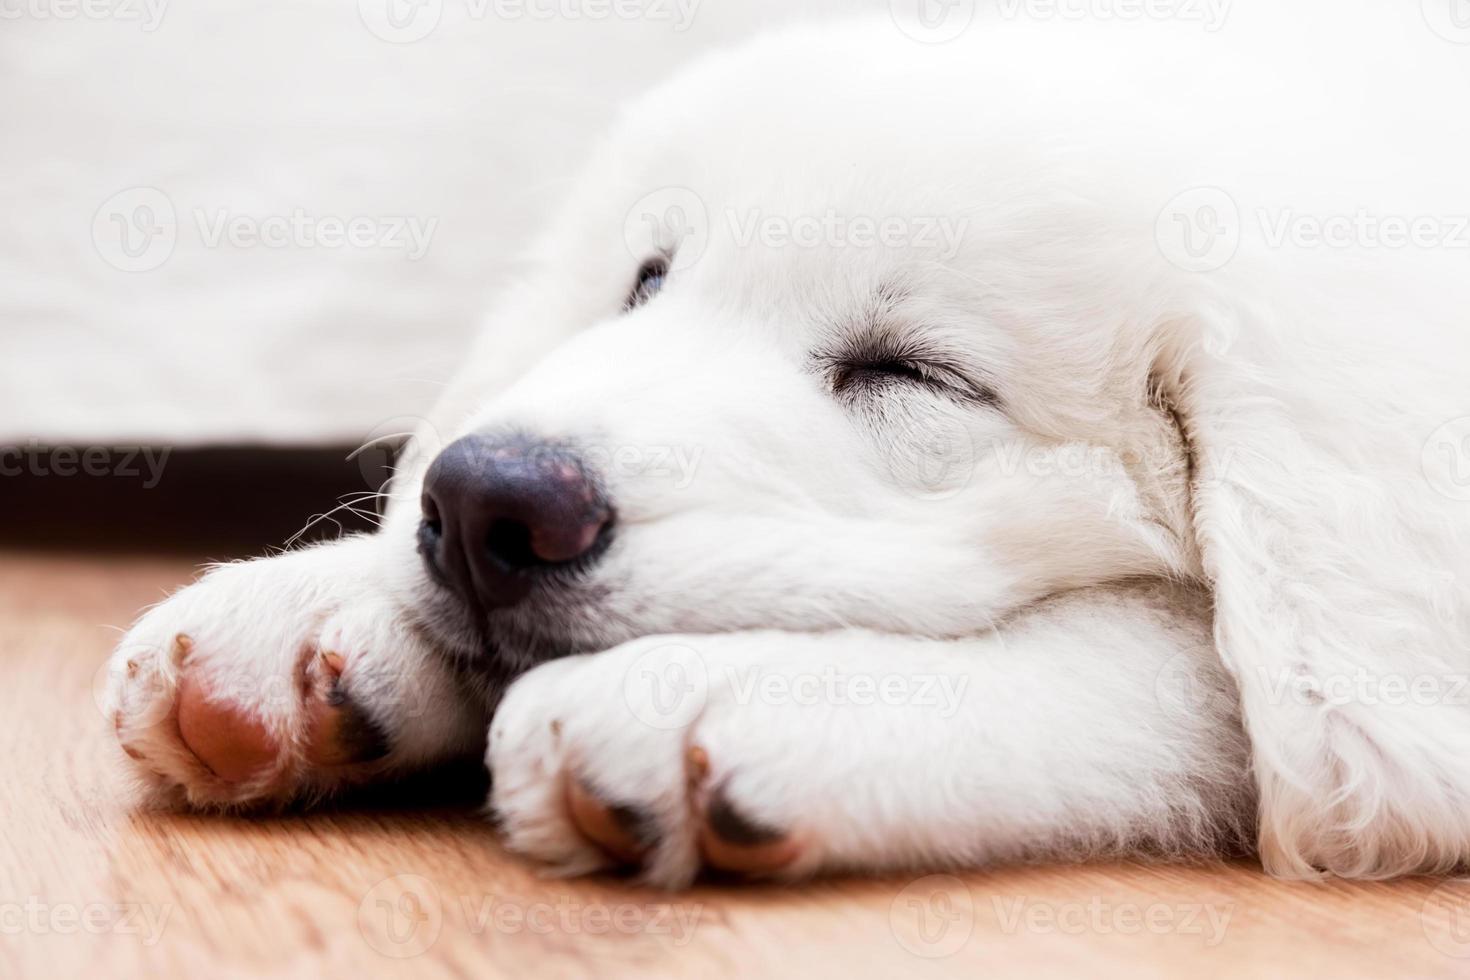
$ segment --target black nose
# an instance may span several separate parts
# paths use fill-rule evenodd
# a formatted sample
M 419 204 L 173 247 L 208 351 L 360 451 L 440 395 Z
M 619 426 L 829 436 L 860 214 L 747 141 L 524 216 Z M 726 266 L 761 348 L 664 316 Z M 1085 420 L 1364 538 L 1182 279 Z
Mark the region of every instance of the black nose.
M 426 474 L 421 504 L 420 550 L 431 573 L 472 603 L 486 609 L 509 606 L 521 600 L 549 571 L 579 569 L 600 554 L 607 542 L 613 514 L 603 494 L 572 449 L 523 437 L 490 437 L 471 434 L 452 443 L 437 456 Z

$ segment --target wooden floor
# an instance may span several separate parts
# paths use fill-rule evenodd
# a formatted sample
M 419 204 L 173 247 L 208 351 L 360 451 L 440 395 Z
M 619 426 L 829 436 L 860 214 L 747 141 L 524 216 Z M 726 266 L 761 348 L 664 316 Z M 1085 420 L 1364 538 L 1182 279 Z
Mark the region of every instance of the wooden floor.
M 709 885 L 675 899 L 610 880 L 544 880 L 505 854 L 468 804 L 446 804 L 443 780 L 336 810 L 262 820 L 137 812 L 116 772 L 117 755 L 94 699 L 95 682 L 117 626 L 191 574 L 191 558 L 14 550 L 0 553 L 0 848 L 0 977 L 392 976 L 475 977 L 801 975 L 1025 977 L 1470 976 L 1470 883 L 1286 884 L 1268 880 L 1248 865 L 1185 869 L 1121 865 L 1003 870 L 965 875 L 826 882 L 791 888 Z M 409 806 L 426 795 L 440 799 L 433 810 Z

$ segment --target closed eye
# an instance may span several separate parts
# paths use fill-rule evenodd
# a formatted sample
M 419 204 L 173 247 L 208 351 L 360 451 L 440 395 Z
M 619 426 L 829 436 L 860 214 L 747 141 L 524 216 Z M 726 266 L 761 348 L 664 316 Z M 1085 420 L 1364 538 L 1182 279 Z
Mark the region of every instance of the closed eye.
M 903 359 L 866 361 L 852 360 L 835 362 L 829 369 L 829 383 L 834 394 L 839 396 L 892 383 L 902 383 L 928 385 L 934 380 L 933 372 L 919 362 Z
M 860 308 L 834 320 L 825 340 L 810 354 L 812 365 L 834 397 L 849 404 L 886 395 L 926 391 L 957 402 L 993 408 L 1001 402 L 982 367 L 968 364 L 967 356 L 937 339 L 937 332 L 923 329 L 902 311 L 908 293 L 902 283 L 885 283 L 875 290 Z
M 669 273 L 669 260 L 662 255 L 645 261 L 639 270 L 634 284 L 624 303 L 623 310 L 627 312 L 645 304 L 661 291 L 664 286 Z
M 832 395 L 843 400 L 872 397 L 905 389 L 926 390 L 962 402 L 992 406 L 998 404 L 998 398 L 991 388 L 977 381 L 950 363 L 936 356 L 920 356 L 917 352 L 908 354 L 886 353 L 880 348 L 859 346 L 838 352 L 819 352 L 815 357 L 819 370 L 824 373 Z

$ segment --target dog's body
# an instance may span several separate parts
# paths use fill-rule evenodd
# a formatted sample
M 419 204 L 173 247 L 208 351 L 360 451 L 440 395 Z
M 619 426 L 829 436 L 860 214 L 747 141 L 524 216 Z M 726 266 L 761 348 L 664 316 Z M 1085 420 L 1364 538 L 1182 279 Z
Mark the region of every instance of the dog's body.
M 196 805 L 308 795 L 477 750 L 497 701 L 488 747 L 495 806 L 513 848 L 572 871 L 637 859 L 652 881 L 685 884 L 703 863 L 786 875 L 1133 850 L 1212 854 L 1255 840 L 1270 871 L 1368 876 L 1446 869 L 1470 858 L 1470 708 L 1453 693 L 1470 665 L 1470 511 L 1453 455 L 1470 402 L 1464 251 L 1366 242 L 1313 246 L 1300 219 L 1342 215 L 1439 219 L 1449 234 L 1468 126 L 1448 109 L 1470 73 L 1421 22 L 1358 24 L 1383 49 L 1416 51 L 1411 97 L 1346 73 L 1347 55 L 1300 71 L 1301 24 L 1240 10 L 1214 35 L 1193 24 L 984 23 L 950 45 L 923 46 L 885 22 L 786 35 L 707 62 L 634 105 L 539 248 L 531 273 L 493 312 L 481 347 L 403 457 L 381 533 L 217 571 L 144 616 L 119 650 L 113 695 L 119 734 L 143 769 Z M 617 518 L 594 555 L 517 582 L 517 602 L 445 584 L 429 463 L 453 438 L 491 433 L 495 460 L 546 450 L 588 472 Z

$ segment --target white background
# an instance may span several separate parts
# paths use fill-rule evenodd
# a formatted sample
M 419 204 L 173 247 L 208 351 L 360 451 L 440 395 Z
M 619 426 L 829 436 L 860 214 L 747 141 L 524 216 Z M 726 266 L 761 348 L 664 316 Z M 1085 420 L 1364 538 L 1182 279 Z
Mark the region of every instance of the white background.
M 442 0 L 433 31 L 413 43 L 390 43 L 367 27 L 388 0 L 174 0 L 150 32 L 145 0 L 0 0 L 0 196 L 6 216 L 0 242 L 0 441 L 308 444 L 358 440 L 385 420 L 422 411 L 448 378 L 491 295 L 516 274 L 517 254 L 564 189 L 619 102 L 699 53 L 789 21 L 888 6 L 884 1 L 700 0 L 688 25 L 677 22 L 677 7 L 640 19 L 506 16 L 485 2 Z M 208 245 L 197 215 L 289 216 L 296 208 L 311 217 L 406 216 L 438 221 L 425 256 L 410 262 L 401 248 Z M 109 262 L 107 234 L 121 235 L 98 210 L 114 195 L 141 187 L 160 191 L 174 210 L 175 244 L 155 269 L 125 272 Z

